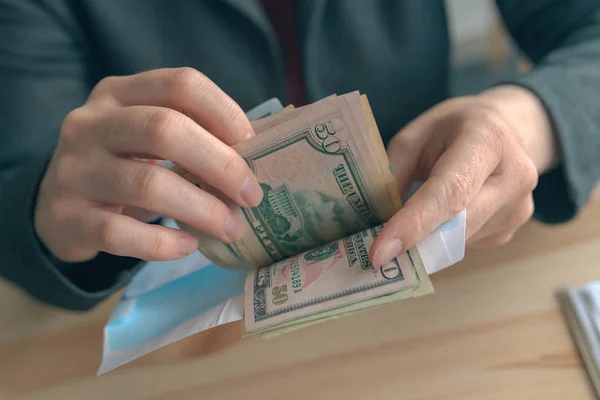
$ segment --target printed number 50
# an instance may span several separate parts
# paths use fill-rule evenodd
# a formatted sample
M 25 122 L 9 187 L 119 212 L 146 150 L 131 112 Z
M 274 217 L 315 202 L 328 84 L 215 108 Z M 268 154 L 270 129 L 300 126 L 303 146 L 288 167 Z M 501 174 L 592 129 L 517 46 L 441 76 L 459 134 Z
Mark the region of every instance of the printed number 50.
M 281 286 L 277 286 L 273 287 L 272 292 L 273 297 L 274 295 L 272 302 L 276 305 L 282 305 L 286 303 L 289 297 L 286 293 L 287 291 L 287 285 L 279 285 Z

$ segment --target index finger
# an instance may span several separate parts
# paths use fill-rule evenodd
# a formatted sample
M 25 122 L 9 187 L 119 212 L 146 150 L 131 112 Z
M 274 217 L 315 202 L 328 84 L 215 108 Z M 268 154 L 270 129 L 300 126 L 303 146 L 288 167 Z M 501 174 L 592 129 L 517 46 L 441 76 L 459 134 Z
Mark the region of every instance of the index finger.
M 401 253 L 413 247 L 424 239 L 441 224 L 451 219 L 468 206 L 472 198 L 480 189 L 487 178 L 499 166 L 501 153 L 494 141 L 481 140 L 481 136 L 473 132 L 466 132 L 457 138 L 435 164 L 427 180 L 406 203 L 384 226 L 370 250 L 370 258 L 375 266 L 383 265 Z
M 100 82 L 89 97 L 92 101 L 107 95 L 121 106 L 133 106 L 140 105 L 164 107 L 178 111 L 188 116 L 201 126 L 226 144 L 231 146 L 255 135 L 250 122 L 241 108 L 236 102 L 207 77 L 195 69 L 185 68 L 169 68 L 152 70 L 129 76 L 121 77 L 109 77 Z

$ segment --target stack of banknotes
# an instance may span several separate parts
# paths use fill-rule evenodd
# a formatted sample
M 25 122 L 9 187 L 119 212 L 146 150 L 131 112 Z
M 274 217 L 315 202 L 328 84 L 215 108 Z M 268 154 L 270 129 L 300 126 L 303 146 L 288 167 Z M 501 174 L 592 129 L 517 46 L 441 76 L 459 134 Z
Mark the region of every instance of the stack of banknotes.
M 464 255 L 464 212 L 432 233 L 424 242 L 400 255 L 384 266 L 376 268 L 369 261 L 369 249 L 386 221 L 401 208 L 401 201 L 382 140 L 366 96 L 354 92 L 342 95 L 334 95 L 300 108 L 284 107 L 274 98 L 247 113 L 257 135 L 233 147 L 246 161 L 262 186 L 264 194 L 261 204 L 251 209 L 237 209 L 238 217 L 245 225 L 244 236 L 234 244 L 225 244 L 181 222 L 169 221 L 165 222 L 191 233 L 199 239 L 199 252 L 187 258 L 168 263 L 149 263 L 131 282 L 105 329 L 104 358 L 101 373 L 186 336 L 231 321 L 244 319 L 242 336 L 260 334 L 261 338 L 270 338 L 299 328 L 387 303 L 433 293 L 433 288 L 428 274 L 459 261 Z M 206 191 L 213 190 L 196 177 L 168 161 L 165 166 Z
M 583 361 L 590 380 L 599 399 L 600 397 L 600 281 L 594 281 L 579 286 L 560 288 L 556 294 L 565 320 Z
M 233 147 L 247 162 L 263 189 L 264 197 L 260 205 L 251 209 L 240 209 L 238 217 L 245 223 L 245 235 L 233 245 L 223 243 L 184 224 L 177 225 L 194 234 L 200 241 L 199 250 L 214 263 L 224 268 L 255 270 L 247 277 L 245 289 L 244 326 L 246 334 L 288 331 L 307 324 L 383 303 L 430 293 L 433 289 L 417 249 L 411 249 L 380 268 L 371 265 L 368 255 L 370 247 L 384 223 L 400 208 L 401 204 L 384 146 L 366 97 L 355 92 L 339 96 L 334 95 L 300 108 L 288 107 L 279 112 L 254 122 L 256 136 Z M 195 176 L 174 168 L 189 181 L 205 189 L 211 190 Z

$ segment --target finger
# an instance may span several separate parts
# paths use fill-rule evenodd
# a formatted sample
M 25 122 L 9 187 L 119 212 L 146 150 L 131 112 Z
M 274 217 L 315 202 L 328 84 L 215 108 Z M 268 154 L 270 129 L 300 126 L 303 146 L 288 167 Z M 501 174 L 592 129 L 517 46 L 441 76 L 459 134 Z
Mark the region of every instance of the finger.
M 254 136 L 254 132 L 249 120 L 239 105 L 206 76 L 192 68 L 167 68 L 148 71 L 133 75 L 122 77 L 109 77 L 99 83 L 90 97 L 91 102 L 99 99 L 112 98 L 122 106 L 143 105 L 164 107 L 179 111 L 187 115 L 226 144 L 233 145 L 242 141 L 249 137 Z
M 507 233 L 503 232 L 494 234 L 481 239 L 470 243 L 469 246 L 471 248 L 475 248 L 480 249 L 478 248 L 497 247 L 502 246 L 508 244 L 514 237 L 515 231 Z
M 538 181 L 538 176 L 534 165 L 528 157 L 518 153 L 508 162 L 503 162 L 499 167 L 498 172 L 490 177 L 478 195 L 469 205 L 468 215 L 472 218 L 467 217 L 467 242 L 508 230 L 515 229 L 531 217 L 533 213 L 533 200 L 532 193 Z
M 500 174 L 492 174 L 484 184 L 481 189 L 470 202 L 467 207 L 466 236 L 467 240 L 479 232 L 482 227 L 489 222 L 489 220 L 495 216 L 503 206 L 512 201 L 516 196 L 521 197 L 520 188 L 516 185 L 512 185 L 508 176 Z
M 493 217 L 488 220 L 478 232 L 470 237 L 467 241 L 468 246 L 480 247 L 484 245 L 492 245 L 487 243 L 495 243 L 499 238 L 511 236 L 524 224 L 531 219 L 534 211 L 534 204 L 532 195 L 528 194 L 527 196 L 521 197 L 505 206 L 496 213 Z
M 392 139 L 388 147 L 387 154 L 398 191 L 401 197 L 404 197 L 410 188 L 412 183 L 418 180 L 421 181 L 425 179 L 420 177 L 420 169 L 418 168 L 422 147 L 418 139 L 409 133 L 400 132 Z
M 213 195 L 206 192 L 166 168 L 134 160 L 113 158 L 102 163 L 103 167 L 96 171 L 93 179 L 82 177 L 87 197 L 103 203 L 123 205 L 140 208 L 173 218 L 186 223 L 201 231 L 205 232 L 224 242 L 231 243 L 237 241 L 243 234 L 243 225 L 228 206 Z
M 387 147 L 387 153 L 399 193 L 404 198 L 413 183 L 418 181 L 422 182 L 426 180 L 431 170 L 433 163 L 428 164 L 424 156 L 425 151 L 429 158 L 433 158 L 438 159 L 445 149 L 445 144 L 443 140 L 431 140 L 438 117 L 434 109 L 422 114 L 413 120 L 392 138 Z
M 402 252 L 413 247 L 422 240 L 439 225 L 453 218 L 468 205 L 474 194 L 478 192 L 487 178 L 496 168 L 500 161 L 500 150 L 496 148 L 497 142 L 487 140 L 475 129 L 460 134 L 434 165 L 431 174 L 425 182 L 407 202 L 405 206 L 394 215 L 383 228 L 370 250 L 370 256 L 374 266 L 381 266 Z
M 122 208 L 121 214 L 128 216 L 140 221 L 148 223 L 154 221 L 158 220 L 162 215 L 158 213 L 153 212 L 137 207 L 128 207 L 130 206 Z
M 259 204 L 263 195 L 262 189 L 247 164 L 237 152 L 212 135 L 185 115 L 169 109 L 157 107 L 137 106 L 136 107 L 116 108 L 95 126 L 94 134 L 103 147 L 116 154 L 127 154 L 136 153 L 151 154 L 162 159 L 170 160 L 205 182 L 221 191 L 229 198 L 242 207 L 253 207 Z
M 197 250 L 198 246 L 197 240 L 187 232 L 158 225 L 145 224 L 130 217 L 96 209 L 80 216 L 81 234 L 84 238 L 84 242 L 89 246 L 95 249 L 119 256 L 133 257 L 149 261 L 160 261 L 178 259 L 186 256 Z

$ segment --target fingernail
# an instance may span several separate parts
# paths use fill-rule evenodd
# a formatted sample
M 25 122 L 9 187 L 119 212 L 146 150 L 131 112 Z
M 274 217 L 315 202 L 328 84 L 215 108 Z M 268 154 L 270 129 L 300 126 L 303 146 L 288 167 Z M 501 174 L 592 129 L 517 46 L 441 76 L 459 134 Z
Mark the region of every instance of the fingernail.
M 226 220 L 224 228 L 225 233 L 229 239 L 233 242 L 237 241 L 242 237 L 243 233 L 243 227 L 237 218 L 233 215 L 229 215 Z
M 247 133 L 245 140 L 247 140 L 255 136 L 254 132 L 251 131 Z
M 248 176 L 244 181 L 241 188 L 241 196 L 244 201 L 250 206 L 254 206 L 259 205 L 261 201 L 263 196 L 263 191 L 258 183 L 254 177 Z
M 188 255 L 192 253 L 197 250 L 198 246 L 197 240 L 193 237 L 192 236 L 184 235 L 179 238 L 177 244 L 179 253 L 184 255 Z
M 392 238 L 382 245 L 376 251 L 374 255 L 374 266 L 377 268 L 390 262 L 392 259 L 401 254 L 402 250 L 402 241 L 396 238 Z

